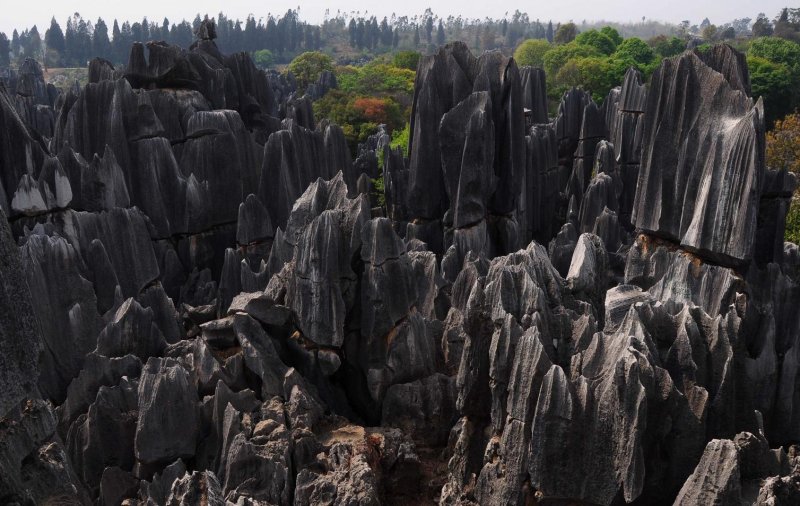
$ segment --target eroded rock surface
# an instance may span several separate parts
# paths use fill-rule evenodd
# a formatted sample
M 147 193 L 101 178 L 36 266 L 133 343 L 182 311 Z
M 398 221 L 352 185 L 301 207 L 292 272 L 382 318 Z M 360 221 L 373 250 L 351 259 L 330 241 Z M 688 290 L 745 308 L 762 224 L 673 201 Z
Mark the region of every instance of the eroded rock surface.
M 392 133 L 382 126 L 351 154 L 341 128 L 313 114 L 312 103 L 338 85 L 329 72 L 300 95 L 293 75 L 260 72 L 246 54 L 223 55 L 216 46 L 214 22 L 204 20 L 190 49 L 153 42 L 132 44 L 128 65 L 117 68 L 97 58 L 89 64 L 90 83 L 59 95 L 30 59 L 0 87 L 0 219 L 0 502 L 26 504 L 513 504 L 796 504 L 799 492 L 800 388 L 799 247 L 781 241 L 795 177 L 764 165 L 763 106 L 752 100 L 745 58 L 727 45 L 663 61 L 648 86 L 633 68 L 599 107 L 584 89 L 567 90 L 553 119 L 547 117 L 545 75 L 495 51 L 473 56 L 463 43 L 450 44 L 421 60 L 415 83 L 409 155 L 389 147 Z M 381 205 L 372 180 L 383 176 L 385 205 Z

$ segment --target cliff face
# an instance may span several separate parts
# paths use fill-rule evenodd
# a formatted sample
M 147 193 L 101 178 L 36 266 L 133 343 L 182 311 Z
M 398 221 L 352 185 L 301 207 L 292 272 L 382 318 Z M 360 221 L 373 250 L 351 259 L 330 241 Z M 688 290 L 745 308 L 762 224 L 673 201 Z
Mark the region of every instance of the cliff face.
M 707 65 L 695 53 L 688 53 L 676 59 L 667 61 L 657 70 L 652 79 L 643 134 L 644 138 L 639 183 L 632 217 L 633 225 L 645 231 L 678 242 L 681 247 L 728 265 L 742 264 L 752 259 L 759 200 L 765 176 L 763 103 L 756 103 L 722 74 Z M 736 84 L 747 78 L 733 69 L 731 77 Z
M 205 22 L 189 50 L 157 43 L 134 44 L 126 69 L 97 59 L 90 64 L 90 84 L 61 95 L 46 85 L 34 61 L 0 83 L 0 279 L 0 502 L 115 504 L 377 504 L 384 502 L 502 505 L 554 501 L 594 504 L 737 503 L 752 496 L 776 505 L 798 501 L 796 448 L 771 449 L 800 440 L 800 326 L 797 246 L 781 242 L 794 176 L 764 167 L 763 106 L 750 97 L 744 58 L 726 45 L 664 61 L 647 87 L 634 69 L 599 107 L 583 89 L 566 92 L 553 119 L 547 118 L 544 74 L 491 51 L 475 58 L 463 44 L 450 44 L 420 62 L 415 87 L 409 156 L 390 149 L 384 129 L 369 139 L 352 161 L 340 127 L 312 118 L 311 103 L 337 84 L 333 75 L 323 75 L 306 96 L 296 96 L 292 77 L 270 76 L 256 69 L 246 54 L 223 56 L 214 43 L 214 25 Z M 383 174 L 386 207 L 370 203 L 370 179 Z

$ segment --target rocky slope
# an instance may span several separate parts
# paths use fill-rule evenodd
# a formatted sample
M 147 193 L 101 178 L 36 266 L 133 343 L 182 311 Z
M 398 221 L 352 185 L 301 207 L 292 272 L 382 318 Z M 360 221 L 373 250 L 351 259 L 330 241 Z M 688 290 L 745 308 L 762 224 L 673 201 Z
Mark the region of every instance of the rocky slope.
M 0 79 L 0 392 L 0 502 L 7 504 L 498 504 L 798 504 L 800 495 L 800 326 L 797 246 L 781 240 L 795 176 L 765 166 L 763 105 L 750 97 L 747 69 L 741 55 L 724 45 L 702 55 L 690 51 L 662 63 L 647 87 L 634 69 L 599 107 L 582 89 L 565 93 L 555 118 L 547 118 L 544 74 L 491 51 L 478 57 L 456 42 L 421 60 L 417 74 L 409 152 L 391 151 L 383 130 L 370 139 L 352 161 L 340 127 L 314 118 L 310 103 L 337 83 L 324 74 L 306 96 L 298 96 L 292 79 L 259 72 L 245 54 L 225 56 L 216 48 L 214 24 L 203 22 L 189 50 L 154 42 L 133 45 L 127 68 L 91 61 L 88 84 L 63 94 L 46 85 L 35 61 Z M 375 206 L 368 179 L 383 174 L 386 206 Z

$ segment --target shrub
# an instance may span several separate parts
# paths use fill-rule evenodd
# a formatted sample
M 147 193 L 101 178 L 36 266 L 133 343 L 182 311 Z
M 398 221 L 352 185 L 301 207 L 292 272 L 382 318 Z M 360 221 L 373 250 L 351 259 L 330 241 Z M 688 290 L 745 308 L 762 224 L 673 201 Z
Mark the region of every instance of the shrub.
M 793 199 L 789 210 L 786 217 L 786 224 L 784 236 L 784 241 L 800 244 L 800 203 L 798 203 L 796 199 Z
M 396 53 L 392 61 L 393 66 L 398 68 L 416 71 L 421 56 L 418 51 L 404 50 Z

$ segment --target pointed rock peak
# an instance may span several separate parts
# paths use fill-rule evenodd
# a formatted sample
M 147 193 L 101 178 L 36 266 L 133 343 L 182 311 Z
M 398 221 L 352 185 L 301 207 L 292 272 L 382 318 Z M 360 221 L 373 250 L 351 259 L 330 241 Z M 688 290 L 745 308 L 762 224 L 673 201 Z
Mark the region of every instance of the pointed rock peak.
M 214 21 L 206 17 L 199 25 L 195 32 L 195 36 L 200 40 L 213 40 L 217 38 L 216 25 Z
M 248 245 L 274 236 L 275 234 L 269 214 L 266 208 L 254 194 L 249 194 L 245 200 L 239 205 L 237 225 L 237 243 L 241 245 Z

